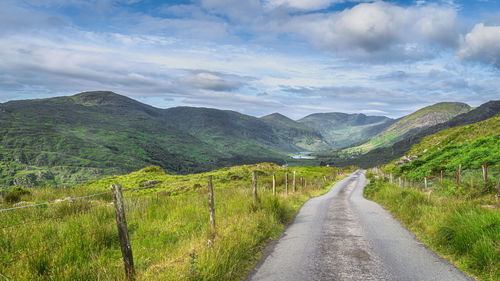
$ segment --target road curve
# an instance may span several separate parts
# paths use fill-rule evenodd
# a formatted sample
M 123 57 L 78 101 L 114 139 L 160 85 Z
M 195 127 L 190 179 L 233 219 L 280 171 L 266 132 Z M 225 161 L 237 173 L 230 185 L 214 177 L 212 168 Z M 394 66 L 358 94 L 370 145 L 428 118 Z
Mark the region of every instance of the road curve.
M 386 211 L 377 204 L 363 198 L 362 191 L 367 182 L 364 171 L 359 170 L 335 184 L 327 194 L 311 199 L 303 205 L 292 224 L 287 228 L 280 238 L 268 247 L 264 256 L 246 278 L 247 281 L 264 281 L 281 280 L 285 281 L 304 280 L 390 280 L 399 281 L 422 280 L 451 281 L 474 280 L 437 255 L 418 240 Z

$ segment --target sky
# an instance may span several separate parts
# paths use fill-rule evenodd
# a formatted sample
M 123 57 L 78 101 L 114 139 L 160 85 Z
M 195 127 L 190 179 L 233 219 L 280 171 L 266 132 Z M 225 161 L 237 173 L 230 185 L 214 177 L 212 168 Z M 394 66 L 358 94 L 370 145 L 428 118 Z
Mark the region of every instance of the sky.
M 179 106 L 209 107 L 232 110 L 255 116 L 279 112 L 293 119 L 320 112 L 340 112 L 401 117 L 425 106 L 444 101 L 464 102 L 474 106 L 500 98 L 500 1 L 492 0 L 463 1 L 459 0 L 376 1 L 362 0 L 187 0 L 160 1 L 143 0 L 1 0 L 0 5 L 0 102 L 70 95 L 85 91 L 103 90 L 112 91 L 160 108 Z

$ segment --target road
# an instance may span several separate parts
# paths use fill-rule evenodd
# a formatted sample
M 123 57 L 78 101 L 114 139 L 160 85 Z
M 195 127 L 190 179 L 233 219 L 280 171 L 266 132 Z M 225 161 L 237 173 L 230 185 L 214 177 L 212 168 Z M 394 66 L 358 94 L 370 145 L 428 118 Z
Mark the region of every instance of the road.
M 303 205 L 292 224 L 287 228 L 280 238 L 268 247 L 265 254 L 245 280 L 250 281 L 260 280 L 264 281 L 281 280 L 285 281 L 304 280 L 381 280 L 408 281 L 412 280 L 445 281 L 476 280 L 467 276 L 445 260 L 441 258 L 419 241 L 386 211 L 376 203 L 363 198 L 362 191 L 367 182 L 364 171 L 359 170 L 335 184 L 327 194 L 310 200 Z

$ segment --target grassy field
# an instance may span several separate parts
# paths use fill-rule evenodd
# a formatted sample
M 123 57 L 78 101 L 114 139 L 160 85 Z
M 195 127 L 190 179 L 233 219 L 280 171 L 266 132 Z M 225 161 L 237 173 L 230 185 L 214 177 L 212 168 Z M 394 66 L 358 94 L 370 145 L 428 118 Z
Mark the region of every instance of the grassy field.
M 487 183 L 481 181 L 480 171 L 470 172 L 461 185 L 457 186 L 452 179 L 446 179 L 442 185 L 438 180 L 429 182 L 430 190 L 424 190 L 422 184 L 409 188 L 402 188 L 378 176 L 371 176 L 371 181 L 365 188 L 365 197 L 377 202 L 392 213 L 396 217 L 420 239 L 442 256 L 450 260 L 461 269 L 481 280 L 495 281 L 500 279 L 500 203 L 496 194 L 495 181 Z M 494 174 L 499 175 L 498 171 Z
M 150 167 L 128 175 L 112 177 L 67 189 L 41 188 L 36 189 L 12 190 L 3 196 L 2 209 L 11 207 L 18 201 L 23 200 L 30 204 L 108 191 L 111 184 L 120 183 L 124 188 L 151 187 L 146 189 L 125 191 L 126 214 L 138 280 L 241 280 L 255 263 L 269 240 L 277 238 L 307 199 L 325 193 L 333 183 L 354 169 L 347 169 L 302 167 L 286 168 L 267 163 L 261 164 L 226 168 L 207 173 L 187 175 L 167 175 L 159 167 Z M 0 212 L 0 276 L 10 280 L 121 280 L 125 277 L 110 193 L 91 198 L 47 204 L 36 207 Z M 209 222 L 206 184 L 208 175 L 213 175 L 217 229 L 216 234 L 211 233 Z M 251 198 L 251 174 L 254 169 L 257 173 L 260 201 L 256 203 Z M 277 197 L 271 195 L 272 173 L 277 175 Z M 288 195 L 284 189 L 284 176 L 287 171 L 291 177 Z M 294 170 L 296 174 L 297 191 L 292 191 L 292 174 Z M 302 188 L 300 177 L 307 181 L 307 185 Z

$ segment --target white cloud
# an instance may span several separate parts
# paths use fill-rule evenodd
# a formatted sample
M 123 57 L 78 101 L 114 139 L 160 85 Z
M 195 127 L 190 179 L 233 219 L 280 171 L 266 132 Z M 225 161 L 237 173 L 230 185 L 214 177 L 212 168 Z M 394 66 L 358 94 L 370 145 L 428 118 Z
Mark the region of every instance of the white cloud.
M 473 60 L 479 61 L 487 64 L 491 64 L 500 69 L 500 26 L 486 26 L 482 24 L 476 24 L 471 32 L 466 35 L 460 48 L 457 53 L 458 57 L 462 59 Z
M 283 27 L 290 32 L 296 32 L 305 36 L 315 45 L 322 49 L 336 53 L 340 53 L 363 59 L 369 58 L 396 59 L 420 58 L 430 56 L 426 49 L 428 44 L 439 44 L 445 46 L 453 46 L 458 36 L 456 10 L 451 8 L 435 6 L 419 6 L 401 7 L 387 2 L 377 2 L 373 3 L 362 3 L 338 13 L 318 13 L 294 17 Z

